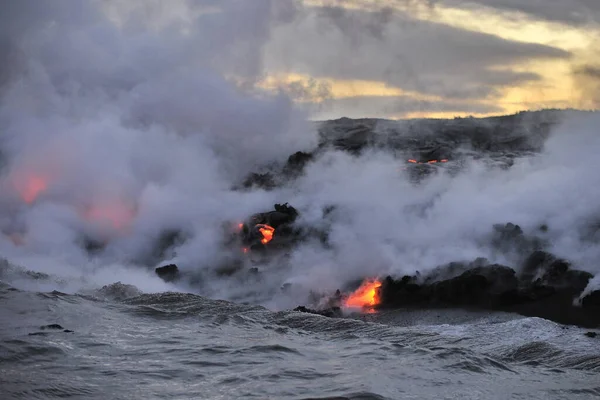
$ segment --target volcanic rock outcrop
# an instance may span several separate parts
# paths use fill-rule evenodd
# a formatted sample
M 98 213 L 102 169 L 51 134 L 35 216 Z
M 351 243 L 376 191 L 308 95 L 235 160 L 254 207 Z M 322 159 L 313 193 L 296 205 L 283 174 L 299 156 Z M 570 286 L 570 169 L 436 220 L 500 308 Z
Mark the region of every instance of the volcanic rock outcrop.
M 547 243 L 534 235 L 525 235 L 517 224 L 495 225 L 491 236 L 487 238 L 495 248 L 503 252 L 510 252 L 517 255 L 517 268 L 491 263 L 486 258 L 479 258 L 471 262 L 454 262 L 440 266 L 422 274 L 417 271 L 414 275 L 398 277 L 388 276 L 382 279 L 366 279 L 357 290 L 352 289 L 340 297 L 339 291 L 326 302 L 321 299 L 316 303 L 323 305 L 315 310 L 301 307 L 296 310 L 327 316 L 339 316 L 335 309 L 339 306 L 351 308 L 364 307 L 377 309 L 430 308 L 458 308 L 513 312 L 526 316 L 543 318 L 564 324 L 592 328 L 600 327 L 600 290 L 590 290 L 591 281 L 594 277 L 591 273 L 573 268 L 570 262 L 543 250 Z M 549 228 L 541 227 L 538 231 L 545 232 Z
M 255 172 L 250 173 L 241 184 L 243 189 L 256 189 L 271 190 L 297 178 L 303 173 L 305 166 L 315 158 L 314 154 L 299 151 L 287 157 L 289 158 L 282 168 L 273 168 L 266 172 L 259 173 Z
M 507 155 L 516 152 L 539 152 L 553 127 L 567 116 L 583 113 L 578 111 L 550 110 L 533 112 L 521 112 L 513 115 L 485 118 L 456 118 L 452 120 L 424 119 L 400 120 L 400 121 L 376 119 L 357 119 L 341 118 L 320 123 L 318 128 L 320 148 L 329 147 L 356 153 L 370 147 L 381 148 L 393 150 L 410 151 L 418 161 L 423 161 L 454 157 L 459 148 L 472 151 L 481 155 L 494 153 Z
M 166 282 L 171 282 L 177 280 L 180 276 L 179 270 L 176 264 L 169 264 L 155 269 L 155 273 L 162 279 Z
M 296 307 L 293 311 L 301 312 L 306 313 L 325 316 L 326 317 L 341 317 L 343 316 L 342 311 L 340 307 L 331 307 L 321 310 L 317 310 L 308 308 L 304 306 L 298 306 L 300 307 Z
M 600 326 L 600 291 L 592 292 L 581 300 L 581 306 L 577 305 L 577 299 L 593 277 L 591 273 L 572 269 L 567 261 L 558 258 L 547 252 L 535 251 L 525 261 L 520 274 L 510 267 L 496 264 L 484 265 L 485 261 L 480 259 L 470 264 L 453 263 L 443 268 L 435 270 L 431 275 L 425 278 L 418 276 L 406 276 L 396 279 L 389 276 L 384 279 L 379 290 L 379 308 L 416 307 L 462 307 L 514 312 L 527 316 L 535 316 L 561 323 L 593 328 Z
M 309 152 L 297 152 L 289 156 L 284 166 L 276 166 L 266 163 L 260 172 L 256 171 L 250 173 L 237 189 L 259 188 L 269 190 L 288 184 L 303 174 L 306 165 L 315 160 L 327 150 L 333 149 L 359 155 L 366 150 L 375 149 L 382 150 L 393 154 L 404 162 L 411 160 L 412 164 L 407 165 L 411 179 L 418 181 L 438 170 L 439 161 L 452 161 L 444 164 L 449 173 L 454 173 L 462 168 L 464 159 L 482 159 L 501 168 L 510 168 L 518 157 L 540 152 L 553 127 L 567 118 L 589 114 L 589 112 L 572 110 L 543 110 L 532 112 L 522 112 L 513 115 L 483 118 L 387 120 L 370 118 L 364 119 L 343 118 L 317 122 L 316 127 L 319 141 L 317 147 Z
M 286 203 L 284 204 L 275 204 L 273 211 L 254 214 L 242 225 L 242 243 L 248 250 L 264 250 L 266 246 L 273 249 L 278 248 L 287 247 L 296 242 L 300 233 L 293 225 L 299 214 L 295 208 Z
M 581 305 L 584 309 L 588 309 L 595 312 L 600 313 L 600 290 L 595 290 L 585 296 L 581 299 Z

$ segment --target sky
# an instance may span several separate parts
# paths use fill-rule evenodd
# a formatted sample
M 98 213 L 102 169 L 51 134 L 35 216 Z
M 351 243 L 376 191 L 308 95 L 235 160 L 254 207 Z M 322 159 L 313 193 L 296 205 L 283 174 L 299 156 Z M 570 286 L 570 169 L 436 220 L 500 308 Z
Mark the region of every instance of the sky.
M 134 35 L 141 25 L 154 27 L 164 37 L 152 45 L 157 55 L 169 43 L 177 43 L 170 51 L 172 58 L 206 67 L 201 54 L 208 51 L 211 67 L 242 90 L 257 89 L 284 93 L 309 114 L 309 118 L 319 120 L 343 117 L 382 117 L 391 118 L 481 116 L 496 115 L 541 108 L 573 108 L 596 109 L 600 103 L 600 52 L 595 45 L 600 37 L 600 1 L 594 0 L 249 0 L 240 1 L 225 0 L 89 0 L 100 5 L 112 21 Z M 48 18 L 64 9 L 70 21 L 79 12 L 71 3 L 61 0 L 44 7 L 36 6 L 35 18 Z M 19 20 L 17 13 L 3 24 L 9 29 L 19 30 Z M 175 29 L 184 32 L 188 29 L 190 41 L 182 46 L 181 37 L 175 42 Z M 98 20 L 85 15 L 82 6 L 79 15 L 93 26 Z M 152 60 L 166 69 L 170 64 L 165 60 Z M 100 51 L 94 51 L 99 63 L 106 61 Z M 96 32 L 88 40 L 100 40 L 101 33 Z M 72 36 L 71 45 L 85 45 Z M 57 25 L 68 21 L 64 15 Z
M 600 101 L 600 57 L 594 47 L 600 34 L 600 1 L 592 0 L 305 0 L 298 2 L 291 22 L 276 27 L 264 49 L 265 76 L 260 85 L 271 89 L 287 87 L 297 101 L 310 107 L 314 119 L 328 119 L 342 117 L 385 117 L 389 118 L 479 116 L 495 115 L 542 108 L 573 108 L 596 109 Z

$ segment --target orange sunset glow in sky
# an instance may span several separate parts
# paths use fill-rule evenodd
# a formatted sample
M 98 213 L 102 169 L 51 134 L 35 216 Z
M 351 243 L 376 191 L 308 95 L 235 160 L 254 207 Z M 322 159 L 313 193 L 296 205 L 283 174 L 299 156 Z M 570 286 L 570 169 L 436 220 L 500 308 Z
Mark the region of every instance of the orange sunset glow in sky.
M 544 108 L 568 108 L 597 109 L 600 102 L 600 59 L 594 45 L 600 35 L 600 2 L 593 0 L 557 0 L 522 2 L 507 0 L 344 0 L 304 0 L 293 22 L 276 28 L 265 50 L 266 73 L 258 86 L 272 90 L 286 88 L 298 103 L 309 106 L 315 119 L 350 117 L 381 117 L 392 118 L 478 116 L 498 115 Z

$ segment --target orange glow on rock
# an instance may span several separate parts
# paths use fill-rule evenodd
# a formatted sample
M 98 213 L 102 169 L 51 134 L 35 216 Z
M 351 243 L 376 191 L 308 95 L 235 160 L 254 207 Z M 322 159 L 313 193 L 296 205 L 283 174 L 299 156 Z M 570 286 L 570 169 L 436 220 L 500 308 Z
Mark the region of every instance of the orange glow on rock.
M 259 231 L 262 235 L 264 237 L 260 240 L 262 244 L 266 244 L 270 242 L 273 238 L 274 233 L 276 229 L 268 225 L 264 224 L 265 225 L 260 225 Z
M 436 160 L 430 160 L 426 162 L 420 162 L 416 160 L 412 159 L 408 159 L 410 160 L 406 160 L 410 163 L 417 164 L 427 164 L 444 163 L 448 162 L 448 159 Z
M 363 282 L 359 288 L 351 294 L 348 297 L 345 301 L 345 307 L 372 307 L 378 305 L 380 301 L 378 290 L 382 283 L 377 280 L 368 280 Z

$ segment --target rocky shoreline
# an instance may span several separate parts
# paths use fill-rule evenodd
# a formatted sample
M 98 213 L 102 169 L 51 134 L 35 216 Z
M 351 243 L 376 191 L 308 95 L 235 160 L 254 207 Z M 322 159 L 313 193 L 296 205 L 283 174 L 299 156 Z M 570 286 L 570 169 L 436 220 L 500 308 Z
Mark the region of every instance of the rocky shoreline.
M 558 258 L 547 252 L 536 249 L 525 261 L 519 271 L 507 266 L 496 264 L 489 264 L 483 259 L 478 259 L 470 263 L 453 263 L 436 269 L 426 276 L 418 274 L 398 277 L 386 276 L 377 290 L 378 304 L 372 307 L 377 310 L 394 309 L 431 309 L 456 308 L 511 312 L 525 316 L 542 318 L 566 325 L 573 325 L 585 328 L 600 328 L 600 290 L 585 291 L 593 277 L 589 272 L 572 269 L 568 261 Z M 302 306 L 295 310 L 330 317 L 342 317 L 343 296 L 339 292 L 331 298 L 330 307 L 322 309 L 312 309 Z
M 576 269 L 568 260 L 562 259 L 546 251 L 547 245 L 542 235 L 550 229 L 546 226 L 539 227 L 538 231 L 525 234 L 518 224 L 508 223 L 503 225 L 495 225 L 490 236 L 486 239 L 498 252 L 518 254 L 514 266 L 499 265 L 482 258 L 469 262 L 454 262 L 434 268 L 428 272 L 402 276 L 364 277 L 379 282 L 375 295 L 375 309 L 432 308 L 460 308 L 510 312 L 532 317 L 539 317 L 563 324 L 591 328 L 600 327 L 600 291 L 589 283 L 595 278 L 592 273 Z M 272 223 L 278 227 L 280 245 L 261 245 L 261 250 L 267 254 L 281 250 L 281 246 L 290 249 L 303 240 L 304 235 L 298 235 L 292 226 L 297 214 L 295 208 L 287 205 L 275 205 L 276 211 L 256 214 L 250 220 L 257 223 Z M 317 306 L 309 304 L 297 307 L 297 311 L 332 317 L 344 317 L 345 301 L 353 290 L 343 292 L 338 290 L 335 294 L 314 299 Z M 170 264 L 156 268 L 155 272 L 161 279 L 170 282 L 183 278 L 176 265 Z M 273 218 L 289 225 L 289 229 L 283 230 L 279 224 L 275 224 Z M 255 267 L 251 271 L 259 280 L 261 274 Z M 240 266 L 232 274 L 243 271 L 244 267 Z M 282 210 L 291 212 L 293 217 L 288 217 Z M 344 287 L 348 282 L 340 282 L 340 287 Z
M 490 264 L 484 259 L 478 259 L 470 263 L 452 263 L 437 268 L 424 276 L 419 273 L 397 277 L 388 276 L 381 280 L 381 284 L 377 289 L 377 304 L 371 308 L 376 310 L 397 309 L 434 309 L 455 308 L 510 312 L 529 317 L 538 317 L 566 325 L 573 325 L 585 328 L 600 328 L 600 290 L 586 290 L 593 277 L 590 273 L 572 268 L 570 263 L 542 250 L 536 250 L 529 255 L 519 269 L 497 264 Z M 294 311 L 321 315 L 328 317 L 344 317 L 344 298 L 349 294 L 338 291 L 327 299 L 327 306 L 322 308 L 312 308 L 305 306 L 298 306 Z M 168 281 L 176 279 L 178 272 L 177 267 L 173 264 L 155 269 L 157 275 Z
M 476 266 L 472 264 L 484 264 L 481 260 L 464 267 L 464 271 L 439 281 L 429 282 L 417 276 L 407 276 L 397 279 L 388 276 L 383 281 L 379 291 L 381 308 L 418 307 L 463 307 L 512 312 L 531 317 L 538 317 L 569 325 L 575 325 L 588 328 L 600 327 L 600 291 L 593 291 L 581 297 L 593 276 L 587 272 L 571 269 L 569 263 L 543 251 L 536 251 L 528 257 L 520 273 L 509 267 L 497 264 Z
M 524 155 L 540 153 L 553 128 L 569 119 L 594 114 L 590 111 L 549 109 L 538 111 L 526 111 L 511 115 L 482 118 L 391 120 L 369 118 L 361 119 L 342 118 L 334 120 L 316 122 L 318 141 L 316 148 L 297 152 L 289 156 L 285 164 L 280 166 L 269 165 L 261 170 L 249 173 L 241 184 L 233 188 L 239 190 L 258 188 L 269 190 L 289 184 L 301 175 L 306 165 L 318 159 L 320 155 L 330 150 L 342 151 L 358 156 L 364 151 L 375 149 L 391 153 L 400 160 L 405 161 L 409 159 L 426 165 L 411 165 L 418 168 L 410 172 L 418 178 L 429 175 L 431 171 L 427 161 L 447 159 L 452 164 L 460 163 L 468 159 L 487 159 L 504 168 L 511 167 L 516 158 Z M 459 164 L 451 168 L 461 168 Z

